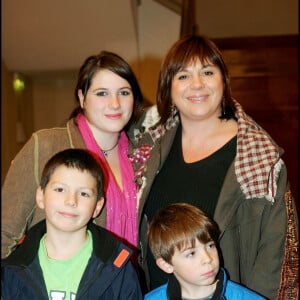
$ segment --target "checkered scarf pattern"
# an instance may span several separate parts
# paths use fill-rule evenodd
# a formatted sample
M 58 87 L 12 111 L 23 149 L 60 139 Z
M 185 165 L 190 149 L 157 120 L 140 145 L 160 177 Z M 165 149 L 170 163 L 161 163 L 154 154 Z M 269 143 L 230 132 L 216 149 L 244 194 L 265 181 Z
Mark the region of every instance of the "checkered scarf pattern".
M 171 117 L 167 119 L 165 126 L 162 125 L 158 123 L 155 125 L 149 128 L 149 132 L 151 136 L 154 143 L 158 140 L 164 135 L 166 131 L 171 129 L 171 128 L 176 126 L 179 122 L 178 110 L 174 107 Z
M 248 115 L 247 116 L 238 102 L 234 101 L 237 110 L 236 115 L 238 122 L 237 145 L 237 152 L 235 160 L 235 170 L 237 179 L 246 198 L 258 198 L 267 197 L 267 199 L 273 202 L 276 191 L 276 182 L 282 161 L 279 161 L 279 148 L 269 135 L 255 122 Z M 274 167 L 276 163 L 276 168 Z
M 266 131 L 259 126 L 252 118 L 245 113 L 241 105 L 235 100 L 233 100 L 236 108 L 236 116 L 238 121 L 237 146 L 237 152 L 235 160 L 235 172 L 242 191 L 247 199 L 258 197 L 257 198 L 266 197 L 269 201 L 273 202 L 276 191 L 276 180 L 280 171 L 281 167 L 283 163 L 280 159 L 279 152 L 279 148 Z M 148 128 L 150 134 L 154 143 L 162 137 L 166 131 L 177 125 L 179 121 L 177 110 L 173 110 L 173 114 L 167 121 L 166 126 L 156 125 Z

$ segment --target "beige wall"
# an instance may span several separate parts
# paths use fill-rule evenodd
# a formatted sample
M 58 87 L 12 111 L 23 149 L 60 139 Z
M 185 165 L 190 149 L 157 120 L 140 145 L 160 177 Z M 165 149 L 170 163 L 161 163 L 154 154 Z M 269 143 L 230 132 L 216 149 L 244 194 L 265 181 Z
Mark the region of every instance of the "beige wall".
M 2 61 L 1 76 L 2 81 L 1 96 L 1 137 L 2 141 L 1 146 L 2 149 L 1 154 L 1 171 L 4 175 L 8 169 L 8 168 L 13 157 L 17 150 L 16 135 L 16 129 L 17 115 L 14 113 L 17 109 L 17 102 L 14 96 L 11 81 L 12 83 L 12 74 L 8 72 L 5 66 Z M 2 183 L 3 181 L 3 175 L 2 177 Z
M 180 37 L 180 26 L 181 18 L 179 15 L 156 2 L 152 0 L 143 0 L 142 4 L 139 8 L 138 20 L 139 24 L 139 39 L 140 61 L 140 66 L 139 81 L 144 94 L 144 95 L 150 103 L 155 103 L 158 76 L 161 63 L 164 56 L 173 43 Z
M 41 74 L 33 76 L 32 83 L 33 81 L 33 103 L 34 125 L 34 131 L 44 128 L 49 128 L 64 125 L 69 117 L 71 111 L 75 108 L 76 104 L 75 97 L 73 92 L 76 82 L 77 71 L 75 72 L 66 72 L 58 74 L 52 73 Z
M 31 81 L 27 78 L 26 83 L 25 93 L 17 94 L 14 92 L 12 84 L 13 80 L 13 73 L 8 71 L 4 63 L 2 61 L 1 68 L 1 134 L 1 183 L 3 183 L 4 177 L 9 167 L 11 162 L 16 154 L 21 148 L 26 140 L 30 135 L 33 129 L 32 106 L 32 96 L 31 92 L 32 90 Z M 18 122 L 22 127 L 22 133 L 25 134 L 20 137 L 17 131 L 17 126 Z

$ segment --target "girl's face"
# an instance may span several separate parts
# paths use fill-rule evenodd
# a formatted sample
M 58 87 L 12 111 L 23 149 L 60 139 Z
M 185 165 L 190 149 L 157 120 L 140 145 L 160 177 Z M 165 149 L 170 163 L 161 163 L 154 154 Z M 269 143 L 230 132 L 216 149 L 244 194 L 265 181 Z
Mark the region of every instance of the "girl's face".
M 202 64 L 199 59 L 189 64 L 175 75 L 172 81 L 171 92 L 172 101 L 179 111 L 182 119 L 193 120 L 201 120 L 213 117 L 218 118 L 221 114 L 221 105 L 224 88 L 223 78 L 220 70 L 217 66 L 212 64 L 209 62 Z
M 80 100 L 80 104 L 85 114 L 87 120 L 94 134 L 100 133 L 118 133 L 124 128 L 130 119 L 133 111 L 134 98 L 130 84 L 125 79 L 106 69 L 102 69 L 95 73 L 92 79 L 90 87 L 85 97 L 83 95 L 81 90 L 78 91 L 78 95 Z

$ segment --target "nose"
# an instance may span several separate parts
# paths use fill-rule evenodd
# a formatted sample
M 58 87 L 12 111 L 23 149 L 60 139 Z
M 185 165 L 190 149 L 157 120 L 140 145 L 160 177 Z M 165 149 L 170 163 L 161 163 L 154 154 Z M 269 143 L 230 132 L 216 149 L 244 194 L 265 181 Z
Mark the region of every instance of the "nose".
M 67 195 L 65 201 L 65 205 L 67 205 L 73 207 L 77 207 L 77 198 L 76 194 L 71 193 Z
M 206 249 L 204 249 L 202 255 L 202 263 L 206 264 L 211 263 L 212 259 L 212 257 L 208 250 Z
M 204 85 L 204 81 L 201 75 L 199 74 L 195 74 L 192 79 L 192 87 L 195 88 L 202 88 Z
M 110 107 L 114 109 L 118 109 L 120 106 L 120 101 L 118 95 L 112 95 L 110 101 Z

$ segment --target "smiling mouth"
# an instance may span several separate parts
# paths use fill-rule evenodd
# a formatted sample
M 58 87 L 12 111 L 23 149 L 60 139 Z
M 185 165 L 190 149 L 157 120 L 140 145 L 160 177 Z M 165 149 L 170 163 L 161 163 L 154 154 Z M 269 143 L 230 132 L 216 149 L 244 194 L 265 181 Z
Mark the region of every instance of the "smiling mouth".
M 77 216 L 76 214 L 65 212 L 60 212 L 60 216 L 61 215 L 64 217 L 69 218 L 73 218 Z
M 199 102 L 204 100 L 207 96 L 205 95 L 201 96 L 191 96 L 186 98 L 191 101 L 195 101 Z
M 115 114 L 113 115 L 107 115 L 105 116 L 109 119 L 116 120 L 121 118 L 122 114 Z

